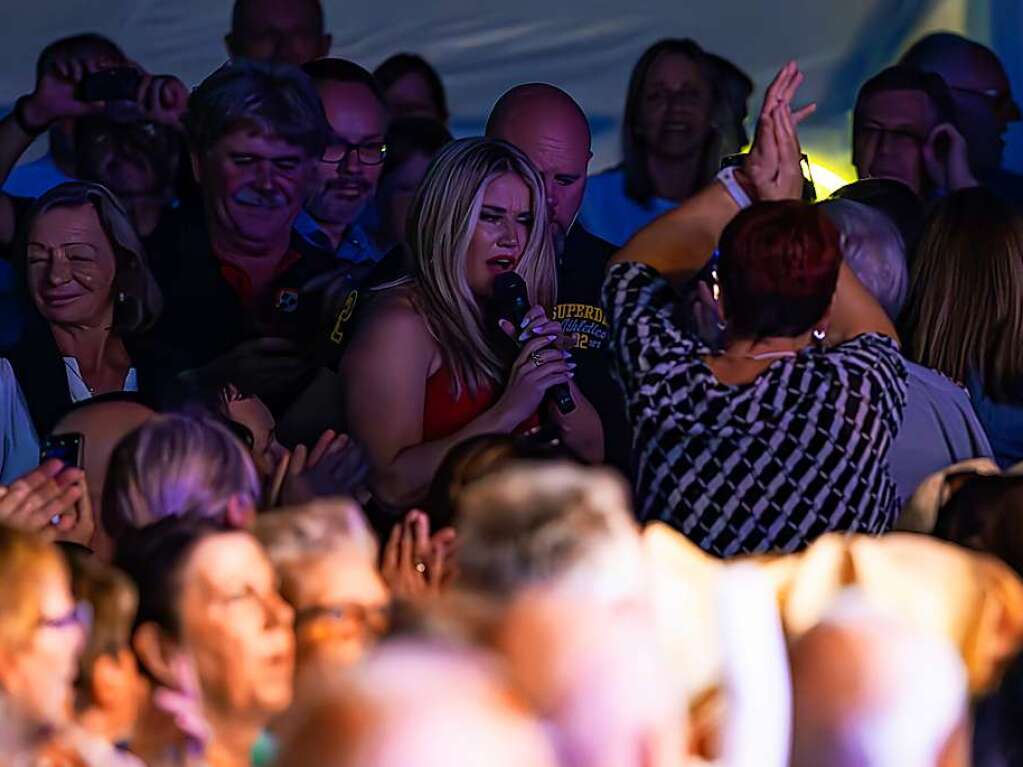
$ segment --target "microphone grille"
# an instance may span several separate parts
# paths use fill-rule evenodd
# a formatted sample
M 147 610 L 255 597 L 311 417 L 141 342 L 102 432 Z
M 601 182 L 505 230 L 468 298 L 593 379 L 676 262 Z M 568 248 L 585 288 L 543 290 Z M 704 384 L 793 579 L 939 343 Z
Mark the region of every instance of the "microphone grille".
M 520 293 L 525 294 L 527 289 L 524 280 L 519 274 L 509 271 L 501 274 L 496 277 L 493 284 L 493 289 L 495 294 L 515 294 Z

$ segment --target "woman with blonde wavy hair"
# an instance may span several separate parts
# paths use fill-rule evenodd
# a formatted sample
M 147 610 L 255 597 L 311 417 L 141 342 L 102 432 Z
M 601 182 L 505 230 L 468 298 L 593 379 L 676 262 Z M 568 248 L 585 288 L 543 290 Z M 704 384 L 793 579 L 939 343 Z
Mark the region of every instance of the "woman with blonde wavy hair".
M 547 389 L 562 382 L 568 385 L 577 407 L 565 416 L 552 406 L 542 410 L 560 430 L 564 443 L 587 460 L 600 461 L 603 451 L 600 418 L 572 382 L 571 345 L 558 324 L 546 317 L 556 295 L 555 257 L 547 232 L 545 199 L 541 178 L 523 154 L 506 142 L 489 139 L 464 139 L 445 146 L 432 163 L 410 210 L 408 238 L 414 265 L 414 282 L 382 295 L 358 331 L 341 366 L 347 382 L 346 401 L 350 431 L 366 445 L 374 470 L 373 487 L 377 500 L 390 507 L 409 507 L 424 498 L 436 471 L 449 449 L 467 438 L 488 433 L 509 433 L 534 426 Z M 525 280 L 532 305 L 521 328 L 494 319 L 490 303 L 495 277 L 513 270 Z M 523 347 L 509 346 L 508 336 L 517 337 Z

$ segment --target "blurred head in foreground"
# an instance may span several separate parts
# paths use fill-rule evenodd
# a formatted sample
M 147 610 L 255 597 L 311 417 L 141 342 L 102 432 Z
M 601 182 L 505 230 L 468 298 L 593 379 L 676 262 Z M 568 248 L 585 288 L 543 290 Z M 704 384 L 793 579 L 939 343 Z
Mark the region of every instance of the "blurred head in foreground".
M 489 660 L 470 651 L 395 642 L 379 650 L 363 664 L 296 711 L 296 727 L 284 736 L 280 767 L 407 767 L 474 767 L 483 763 L 491 767 L 554 767 L 556 761 L 540 727 L 511 694 Z
M 794 643 L 791 655 L 794 704 L 792 767 L 827 764 L 833 767 L 947 767 L 969 764 L 967 676 L 961 660 L 952 645 L 935 637 L 920 634 L 890 619 L 870 612 L 852 600 Z
M 642 591 L 640 538 L 629 509 L 625 484 L 610 472 L 562 463 L 545 464 L 521 462 L 477 481 L 462 492 L 457 508 L 460 542 L 457 553 L 461 589 L 502 602 L 509 602 L 529 588 L 544 587 L 571 596 L 609 602 L 631 599 Z
M 299 680 L 315 680 L 325 669 L 349 666 L 359 660 L 368 647 L 388 630 L 390 596 L 377 567 L 377 544 L 359 508 L 352 502 L 340 499 L 313 503 L 303 507 L 264 514 L 257 517 L 255 533 L 266 548 L 280 581 L 282 595 L 295 611 L 297 673 Z
M 460 541 L 457 552 L 461 589 L 497 604 L 501 615 L 494 636 L 513 678 L 537 712 L 546 718 L 561 764 L 616 767 L 676 765 L 682 760 L 685 717 L 681 687 L 666 668 L 654 626 L 638 532 L 630 512 L 624 484 L 610 472 L 567 464 L 516 463 L 467 487 L 459 499 Z

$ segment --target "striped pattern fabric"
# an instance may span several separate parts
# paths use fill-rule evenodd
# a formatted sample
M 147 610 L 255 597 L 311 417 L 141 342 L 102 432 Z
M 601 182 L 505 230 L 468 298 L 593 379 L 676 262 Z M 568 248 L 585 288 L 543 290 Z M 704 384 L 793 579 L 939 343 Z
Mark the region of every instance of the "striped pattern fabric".
M 881 533 L 891 528 L 900 509 L 895 487 L 887 469 L 887 455 L 902 420 L 908 376 L 896 344 L 887 337 L 869 333 L 828 350 L 806 349 L 793 357 L 777 360 L 752 383 L 734 386 L 720 383 L 701 358 L 711 351 L 677 321 L 677 295 L 656 270 L 642 264 L 624 263 L 612 266 L 604 286 L 604 300 L 611 327 L 611 347 L 634 433 L 633 457 L 641 520 L 665 520 L 707 552 L 723 557 L 746 553 L 798 550 L 826 531 Z

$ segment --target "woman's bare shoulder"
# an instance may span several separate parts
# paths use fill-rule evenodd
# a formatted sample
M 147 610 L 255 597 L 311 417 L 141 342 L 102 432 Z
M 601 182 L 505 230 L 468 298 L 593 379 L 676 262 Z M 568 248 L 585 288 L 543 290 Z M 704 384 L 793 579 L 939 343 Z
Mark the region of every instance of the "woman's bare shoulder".
M 437 345 L 422 314 L 417 308 L 412 290 L 404 287 L 399 287 L 387 291 L 374 298 L 373 302 L 366 307 L 366 311 L 355 331 L 348 357 L 367 355 L 403 356 L 427 360 L 430 367 L 437 351 Z

